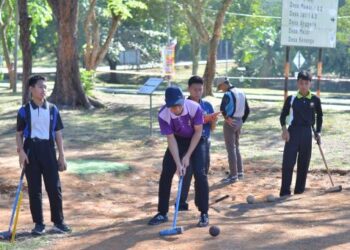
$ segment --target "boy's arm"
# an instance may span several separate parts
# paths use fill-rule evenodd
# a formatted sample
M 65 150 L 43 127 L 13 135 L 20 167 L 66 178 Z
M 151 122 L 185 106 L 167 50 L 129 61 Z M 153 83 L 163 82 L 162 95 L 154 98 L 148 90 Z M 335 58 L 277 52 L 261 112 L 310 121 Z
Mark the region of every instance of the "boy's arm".
M 281 112 L 280 118 L 280 122 L 282 129 L 286 129 L 286 118 L 289 114 L 290 108 L 291 95 L 290 97 L 288 97 L 284 103 L 284 105 Z
M 190 158 L 200 139 L 202 134 L 203 125 L 201 124 L 199 125 L 194 125 L 194 131 L 195 131 L 193 136 L 192 137 L 188 150 L 182 160 L 182 163 L 185 168 L 187 168 L 188 167 L 190 162 Z
M 290 108 L 290 103 L 292 96 L 288 97 L 284 103 L 280 117 L 280 122 L 282 129 L 282 139 L 288 142 L 290 138 L 289 133 L 286 126 L 286 118 L 289 114 Z
M 176 165 L 177 169 L 177 173 L 180 177 L 181 176 L 185 174 L 185 170 L 182 165 L 179 154 L 178 145 L 176 140 L 174 134 L 169 134 L 168 136 L 167 134 L 168 147 L 172 155 Z
M 318 97 L 318 101 L 316 105 L 315 104 L 316 108 L 315 107 L 317 117 L 316 122 L 316 131 L 319 135 L 321 132 L 323 120 L 323 113 L 321 105 L 321 101 Z
M 227 94 L 224 94 L 224 95 L 221 102 L 220 109 L 220 110 L 225 118 L 226 118 L 227 114 L 226 111 L 226 107 L 229 102 L 229 98 Z
M 245 99 L 245 109 L 244 114 L 242 118 L 243 123 L 245 122 L 248 117 L 250 113 L 250 107 L 249 107 L 247 99 Z
M 67 164 L 65 159 L 64 150 L 63 142 L 63 138 L 61 130 L 57 131 L 54 133 L 56 134 L 55 139 L 59 154 L 58 161 L 59 167 L 59 171 L 65 171 L 67 168 Z
M 215 115 L 213 106 L 208 102 L 209 106 L 210 114 L 214 114 L 212 121 L 210 123 L 210 130 L 213 131 L 215 130 L 217 123 L 219 113 L 220 115 L 219 111 L 217 115 Z
M 25 111 L 23 106 L 18 112 L 17 115 L 16 134 L 16 138 L 17 152 L 19 156 L 19 159 L 20 167 L 22 167 L 26 164 L 29 164 L 28 156 L 27 155 L 23 148 L 23 132 L 26 126 L 26 121 L 24 117 Z
M 29 164 L 29 162 L 28 157 L 23 148 L 23 131 L 17 131 L 16 134 L 16 138 L 17 152 L 19 155 L 19 160 L 21 168 L 25 163 Z

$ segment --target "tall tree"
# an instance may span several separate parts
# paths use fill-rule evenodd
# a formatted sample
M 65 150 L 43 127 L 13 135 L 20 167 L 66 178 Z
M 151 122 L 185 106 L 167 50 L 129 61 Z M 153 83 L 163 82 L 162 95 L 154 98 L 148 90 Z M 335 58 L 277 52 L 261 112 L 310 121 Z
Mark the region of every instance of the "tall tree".
M 209 43 L 208 56 L 204 74 L 203 79 L 205 83 L 205 90 L 204 94 L 207 95 L 213 95 L 212 88 L 212 84 L 215 76 L 216 70 L 216 64 L 217 50 L 220 40 L 222 32 L 221 33 L 222 29 L 226 12 L 230 6 L 233 1 L 234 0 L 223 0 L 220 8 L 216 16 L 216 17 L 212 34 Z
M 136 8 L 145 9 L 147 8 L 146 5 L 139 1 L 133 0 L 107 0 L 107 6 L 105 6 L 105 11 L 111 19 L 110 25 L 105 39 L 101 42 L 100 22 L 99 24 L 98 19 L 96 13 L 98 11 L 102 12 L 101 8 L 96 8 L 100 6 L 96 6 L 97 2 L 96 0 L 89 0 L 89 6 L 87 14 L 85 19 L 84 26 L 84 30 L 86 41 L 86 45 L 84 53 L 84 57 L 85 67 L 88 70 L 95 70 L 97 67 L 105 57 L 108 51 L 109 46 L 113 40 L 114 35 L 121 21 L 126 19 L 132 17 L 131 10 Z
M 18 0 L 19 23 L 20 29 L 20 42 L 22 53 L 22 63 L 23 67 L 22 80 L 22 102 L 25 103 L 29 100 L 29 90 L 28 86 L 27 81 L 32 72 L 32 44 L 35 44 L 37 35 L 37 29 L 40 27 L 46 27 L 48 23 L 52 21 L 52 13 L 50 8 L 45 0 L 33 0 L 28 2 L 28 0 Z
M 77 41 L 77 28 L 78 6 L 78 0 L 62 1 L 48 0 L 57 23 L 58 42 L 57 55 L 57 63 L 56 76 L 54 88 L 50 98 L 54 103 L 62 105 L 73 106 L 81 106 L 87 108 L 92 108 L 91 104 L 83 90 L 82 83 L 81 85 L 78 60 Z
M 32 50 L 30 38 L 31 34 L 30 31 L 30 27 L 32 19 L 28 13 L 28 0 L 18 0 L 19 19 L 20 31 L 20 41 L 22 52 L 23 69 L 22 78 L 22 104 L 28 102 L 29 98 L 29 89 L 27 85 L 27 81 L 32 71 Z
M 10 88 L 13 88 L 15 83 L 15 75 L 13 58 L 11 58 L 11 52 L 13 48 L 13 42 L 11 42 L 11 34 L 13 34 L 13 30 L 10 31 L 11 27 L 12 24 L 13 26 L 14 12 L 14 5 L 13 7 L 14 2 L 10 0 L 1 0 L 0 5 L 0 38 L 4 56 L 5 61 L 8 72 L 10 84 Z
M 208 29 L 204 21 L 203 15 L 205 16 L 206 11 L 205 7 L 207 2 L 203 0 L 195 0 L 191 1 L 187 0 L 184 0 L 185 10 L 188 18 L 197 31 L 202 41 L 209 41 L 207 61 L 204 74 L 203 79 L 205 83 L 204 95 L 212 95 L 212 83 L 214 79 L 216 70 L 216 65 L 217 49 L 220 41 L 225 15 L 231 4 L 232 4 L 233 0 L 224 0 L 220 1 L 220 5 L 219 9 L 216 14 L 214 23 L 211 29 Z

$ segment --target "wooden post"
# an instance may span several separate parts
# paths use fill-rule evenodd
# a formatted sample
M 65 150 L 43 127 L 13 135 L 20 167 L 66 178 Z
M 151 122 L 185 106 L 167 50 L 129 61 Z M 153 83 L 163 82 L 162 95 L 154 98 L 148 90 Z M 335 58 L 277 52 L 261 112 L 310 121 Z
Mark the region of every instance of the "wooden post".
M 322 75 L 322 66 L 323 68 L 322 59 L 322 52 L 323 52 L 322 48 L 319 48 L 318 58 L 317 69 L 317 96 L 320 96 L 320 83 Z
M 286 100 L 288 96 L 288 83 L 290 67 L 289 58 L 290 51 L 290 47 L 288 45 L 286 48 L 286 55 L 285 59 L 284 74 L 285 78 L 284 85 L 284 100 Z

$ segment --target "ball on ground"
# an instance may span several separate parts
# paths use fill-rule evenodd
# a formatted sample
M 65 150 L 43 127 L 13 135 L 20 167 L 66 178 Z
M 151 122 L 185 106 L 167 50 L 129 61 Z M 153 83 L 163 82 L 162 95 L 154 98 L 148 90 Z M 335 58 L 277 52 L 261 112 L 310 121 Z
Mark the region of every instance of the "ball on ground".
M 209 232 L 211 236 L 215 237 L 219 235 L 220 233 L 220 228 L 217 226 L 212 226 L 209 228 Z
M 255 197 L 252 195 L 248 195 L 246 199 L 247 203 L 249 204 L 253 204 L 255 201 Z
M 268 194 L 266 198 L 267 202 L 275 202 L 275 200 L 276 200 L 274 195 L 273 194 L 269 194 L 269 196 Z

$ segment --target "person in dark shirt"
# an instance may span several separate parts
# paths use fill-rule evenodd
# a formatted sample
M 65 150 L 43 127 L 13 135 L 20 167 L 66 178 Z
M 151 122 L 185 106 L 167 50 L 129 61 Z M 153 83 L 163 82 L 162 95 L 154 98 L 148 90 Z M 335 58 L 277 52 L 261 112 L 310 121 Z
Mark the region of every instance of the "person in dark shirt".
M 297 162 L 297 176 L 294 194 L 299 194 L 304 193 L 311 155 L 312 147 L 312 126 L 316 125 L 315 139 L 320 142 L 323 116 L 320 98 L 311 93 L 310 89 L 312 76 L 308 71 L 300 71 L 297 77 L 297 81 L 298 91 L 296 95 L 288 96 L 284 104 L 280 117 L 280 123 L 282 127 L 282 138 L 285 142 L 282 167 L 282 180 L 280 192 L 280 196 L 291 195 L 290 185 L 291 186 L 293 171 L 295 163 Z M 288 124 L 288 129 L 285 125 Z
M 60 233 L 67 233 L 71 232 L 71 228 L 64 223 L 61 184 L 58 171 L 65 171 L 67 167 L 64 151 L 62 130 L 64 128 L 58 108 L 54 104 L 50 103 L 45 99 L 46 93 L 46 80 L 43 76 L 35 75 L 28 80 L 29 89 L 31 94 L 31 100 L 19 109 L 17 117 L 17 130 L 16 137 L 17 149 L 20 165 L 25 168 L 25 173 L 28 185 L 29 200 L 32 217 L 35 226 L 32 231 L 32 235 L 41 235 L 45 233 L 45 228 L 42 205 L 42 177 L 43 179 L 50 203 L 51 213 L 51 220 L 54 224 L 53 231 Z M 56 156 L 55 143 L 58 150 L 58 160 Z
M 239 179 L 243 179 L 244 175 L 243 163 L 242 160 L 239 147 L 239 142 L 241 131 L 243 124 L 249 116 L 250 110 L 246 96 L 242 90 L 231 85 L 229 81 L 226 80 L 218 85 L 217 89 L 225 92 L 220 106 L 220 110 L 225 119 L 223 127 L 226 149 L 228 154 L 229 168 L 230 172 L 228 176 L 221 181 L 228 184 L 236 182 Z

